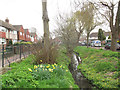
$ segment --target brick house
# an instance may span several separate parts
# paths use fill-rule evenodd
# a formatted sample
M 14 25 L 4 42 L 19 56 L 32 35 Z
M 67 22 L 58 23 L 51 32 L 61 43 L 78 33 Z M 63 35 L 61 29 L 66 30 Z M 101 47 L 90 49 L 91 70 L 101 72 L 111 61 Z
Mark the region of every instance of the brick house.
M 9 19 L 5 19 L 5 23 L 10 27 L 7 29 L 6 30 L 6 41 L 8 46 L 9 42 L 10 40 L 13 44 L 17 42 L 17 32 L 13 26 L 9 23 Z
M 32 42 L 37 43 L 38 42 L 37 38 L 37 34 L 32 32 L 30 33 L 31 39 Z
M 3 32 L 0 26 L 0 45 L 1 45 L 3 41 L 5 45 L 6 43 L 6 32 Z
M 17 34 L 13 33 L 15 29 L 10 23 L 9 25 L 9 20 L 7 19 L 6 18 L 5 22 L 1 20 L 0 21 L 0 29 L 2 36 L 1 34 L 2 40 L 0 43 L 3 42 L 4 42 L 4 44 L 8 45 L 10 40 L 11 40 L 12 43 L 14 40 L 17 40 Z
M 25 32 L 22 25 L 14 25 L 12 26 L 16 29 L 17 33 L 17 41 L 21 42 L 19 41 L 25 41 Z
M 25 33 L 25 41 L 31 41 L 30 34 L 30 33 L 28 29 L 24 29 Z

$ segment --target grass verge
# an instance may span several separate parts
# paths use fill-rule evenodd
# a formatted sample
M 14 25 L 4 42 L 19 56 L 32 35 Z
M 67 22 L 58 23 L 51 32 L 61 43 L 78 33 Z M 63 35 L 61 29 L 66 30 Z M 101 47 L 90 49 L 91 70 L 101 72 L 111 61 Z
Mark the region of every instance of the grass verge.
M 120 84 L 119 80 L 120 76 L 119 78 L 120 72 L 120 61 L 118 60 L 119 56 L 119 53 L 118 52 L 106 51 L 101 49 L 99 50 L 91 48 L 82 47 L 79 47 L 75 48 L 75 52 L 76 51 L 79 53 L 82 60 L 82 64 L 78 66 L 78 69 L 81 69 L 82 74 L 88 79 L 95 85 L 100 88 L 118 88 L 120 87 L 119 82 Z
M 68 58 L 62 53 L 62 50 L 60 50 L 59 57 L 57 59 L 57 64 L 51 64 L 53 65 L 48 64 L 34 65 L 32 63 L 32 58 L 33 56 L 31 55 L 21 62 L 17 63 L 12 63 L 11 66 L 12 70 L 2 75 L 2 88 L 78 88 L 78 86 L 74 84 L 75 82 L 69 70 L 68 71 L 68 66 L 69 62 L 67 62 Z

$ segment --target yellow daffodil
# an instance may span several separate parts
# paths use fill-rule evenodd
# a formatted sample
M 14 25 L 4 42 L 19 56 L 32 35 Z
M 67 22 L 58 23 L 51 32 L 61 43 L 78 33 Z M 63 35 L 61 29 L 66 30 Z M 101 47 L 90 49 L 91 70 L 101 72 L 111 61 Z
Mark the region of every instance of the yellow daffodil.
M 55 69 L 55 67 L 52 68 Z
M 36 72 L 38 71 L 36 70 L 35 70 Z
M 53 65 L 52 65 L 53 67 L 55 66 Z
M 36 67 L 38 66 L 34 65 L 34 69 L 38 68 Z
M 68 70 L 65 71 L 68 72 Z
M 46 66 L 46 68 L 49 68 L 51 66 Z
M 29 68 L 27 69 L 31 72 L 33 71 Z
M 64 66 L 63 68 L 65 68 Z
M 54 72 L 52 71 L 54 70 L 49 68 L 49 71 L 52 72 Z
M 59 67 L 62 68 L 62 65 Z
M 40 65 L 40 69 L 41 68 L 44 66 Z
M 42 62 L 42 60 L 39 61 Z
M 57 66 L 57 64 L 55 63 L 53 64 Z

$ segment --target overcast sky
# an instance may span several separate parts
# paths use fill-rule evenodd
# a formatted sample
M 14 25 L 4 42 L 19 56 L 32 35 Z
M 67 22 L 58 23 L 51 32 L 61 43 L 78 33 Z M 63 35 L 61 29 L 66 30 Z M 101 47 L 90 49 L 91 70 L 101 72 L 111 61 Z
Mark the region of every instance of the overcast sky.
M 43 34 L 42 13 L 42 0 L 0 0 L 0 18 L 1 20 L 5 20 L 7 16 L 11 24 L 16 25 L 23 25 L 24 28 L 28 28 L 28 29 L 32 27 L 35 27 L 40 36 L 44 35 Z M 48 5 L 47 10 L 48 8 L 48 13 L 50 21 L 50 31 L 53 31 L 55 26 L 55 21 L 54 21 L 56 16 L 58 15 L 58 8 L 59 6 L 59 11 L 62 12 L 69 13 L 71 9 L 70 5 L 70 1 L 74 1 L 72 0 L 46 0 L 48 1 Z
M 43 34 L 42 13 L 42 0 L 0 0 L 0 18 L 1 20 L 5 20 L 7 16 L 11 24 L 16 25 L 23 25 L 24 28 L 29 28 L 34 27 L 36 28 L 38 33 L 42 36 Z M 54 20 L 58 12 L 58 6 L 59 8 L 62 12 L 69 12 L 70 7 L 69 5 L 69 1 L 71 0 L 48 0 L 48 13 L 50 21 L 50 31 L 53 31 L 54 30 L 54 26 L 55 24 Z

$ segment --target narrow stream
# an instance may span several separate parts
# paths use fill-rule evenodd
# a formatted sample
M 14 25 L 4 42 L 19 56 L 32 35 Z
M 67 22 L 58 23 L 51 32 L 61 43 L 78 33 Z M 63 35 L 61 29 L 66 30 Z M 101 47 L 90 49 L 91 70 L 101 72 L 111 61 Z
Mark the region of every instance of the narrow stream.
M 77 59 L 79 58 L 80 59 L 81 58 L 76 56 L 75 54 L 73 54 L 73 58 L 75 60 L 75 62 L 73 66 L 74 66 L 74 69 L 72 69 L 69 66 L 70 72 L 72 73 L 72 75 L 75 81 L 75 84 L 77 84 L 81 90 L 85 89 L 84 90 L 92 90 L 93 88 L 97 88 L 94 85 L 92 85 L 92 83 L 90 83 L 90 81 L 85 78 L 82 74 L 80 70 L 77 70 L 77 66 L 78 66 L 78 60 Z M 75 66 L 74 65 L 75 65 Z

